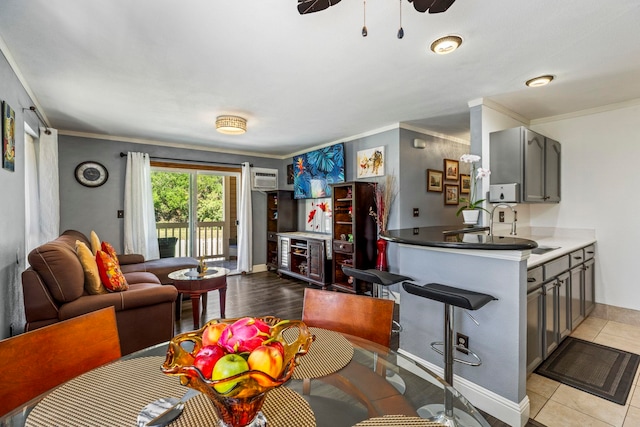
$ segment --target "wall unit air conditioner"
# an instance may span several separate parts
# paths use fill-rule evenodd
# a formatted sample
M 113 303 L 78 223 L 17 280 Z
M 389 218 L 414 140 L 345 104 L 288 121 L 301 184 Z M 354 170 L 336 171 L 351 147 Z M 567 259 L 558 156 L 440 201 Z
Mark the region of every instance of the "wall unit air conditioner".
M 259 168 L 253 167 L 251 170 L 251 185 L 253 191 L 259 191 L 278 190 L 278 170 L 276 169 Z

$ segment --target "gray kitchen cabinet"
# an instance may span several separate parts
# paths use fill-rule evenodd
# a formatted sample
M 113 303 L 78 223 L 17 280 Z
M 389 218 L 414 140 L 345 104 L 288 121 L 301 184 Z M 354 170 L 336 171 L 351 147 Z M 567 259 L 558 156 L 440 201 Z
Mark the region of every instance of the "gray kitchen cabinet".
M 595 307 L 595 259 L 590 259 L 584 263 L 583 276 L 583 283 L 584 305 L 584 315 L 587 316 L 592 312 Z
M 544 314 L 543 309 L 543 292 L 541 286 L 527 293 L 527 373 L 531 373 L 536 367 L 542 363 L 544 355 L 543 350 L 543 318 Z
M 557 282 L 555 279 L 554 281 L 546 283 L 542 288 L 544 299 L 544 321 L 543 326 L 544 330 L 543 343 L 544 356 L 545 358 L 553 352 L 559 345 L 559 331 L 558 320 L 559 316 L 558 309 L 559 292 Z
M 558 276 L 556 280 L 558 292 L 557 306 L 558 318 L 558 325 L 559 343 L 565 338 L 570 335 L 571 331 L 570 310 L 570 275 L 566 272 Z
M 531 203 L 550 202 L 559 202 L 561 198 L 561 144 L 540 134 L 523 127 L 519 127 L 490 133 L 490 168 L 491 172 L 490 185 L 518 183 L 518 189 L 517 200 L 503 200 L 507 202 L 527 202 Z

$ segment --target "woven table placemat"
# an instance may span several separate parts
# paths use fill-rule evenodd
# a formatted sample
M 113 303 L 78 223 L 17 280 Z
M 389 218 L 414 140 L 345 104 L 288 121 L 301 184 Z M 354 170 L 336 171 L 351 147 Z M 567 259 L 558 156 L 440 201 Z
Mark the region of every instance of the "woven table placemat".
M 179 384 L 179 378 L 162 374 L 160 367 L 164 361 L 164 357 L 156 356 L 119 361 L 83 374 L 58 388 L 36 405 L 26 420 L 25 427 L 40 427 L 63 426 L 68 427 L 135 426 L 138 415 L 142 408 L 159 398 L 180 397 L 186 392 L 187 388 Z M 297 393 L 285 387 L 279 387 L 268 392 L 262 410 L 269 422 L 269 426 L 294 427 L 315 427 L 315 417 L 307 402 Z M 198 395 L 186 403 L 183 414 L 168 426 L 185 427 L 205 425 L 211 425 L 216 416 L 212 404 L 206 396 Z
M 385 416 L 372 418 L 358 423 L 353 427 L 379 427 L 383 426 L 387 427 L 402 426 L 429 427 L 444 427 L 444 425 L 436 422 L 429 421 L 425 419 L 417 417 L 411 417 L 400 415 L 389 415 Z
M 316 337 L 309 349 L 308 353 L 300 358 L 300 363 L 295 369 L 292 376 L 293 379 L 317 378 L 325 376 L 335 372 L 346 366 L 352 359 L 354 352 L 352 344 L 343 336 L 336 332 L 314 327 L 309 327 L 310 332 Z M 292 338 L 288 333 L 295 333 L 296 329 L 284 331 L 283 335 L 288 340 L 295 340 L 296 335 Z

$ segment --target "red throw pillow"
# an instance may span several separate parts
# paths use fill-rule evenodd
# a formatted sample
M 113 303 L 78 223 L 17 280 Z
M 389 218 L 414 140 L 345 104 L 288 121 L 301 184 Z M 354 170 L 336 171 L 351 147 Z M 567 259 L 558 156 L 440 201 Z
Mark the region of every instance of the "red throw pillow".
M 115 250 L 111 244 L 105 241 L 102 241 L 101 246 L 101 250 L 109 255 L 116 263 L 119 267 L 119 260 L 117 254 Z
M 107 290 L 111 292 L 116 292 L 128 290 L 128 284 L 118 264 L 106 252 L 99 250 L 96 255 L 96 261 L 101 281 Z

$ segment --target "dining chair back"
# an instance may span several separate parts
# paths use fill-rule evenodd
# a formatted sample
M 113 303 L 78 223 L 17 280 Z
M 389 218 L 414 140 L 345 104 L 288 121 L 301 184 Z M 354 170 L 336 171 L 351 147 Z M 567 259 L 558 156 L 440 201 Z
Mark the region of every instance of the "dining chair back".
M 34 330 L 0 341 L 0 358 L 5 370 L 0 377 L 0 417 L 43 393 L 85 372 L 119 358 L 121 352 L 114 307 L 109 307 Z
M 377 343 L 386 347 L 390 346 L 394 304 L 392 300 L 375 298 L 367 296 L 328 291 L 310 288 L 306 288 L 304 296 L 302 319 L 307 326 L 318 327 L 360 337 Z

